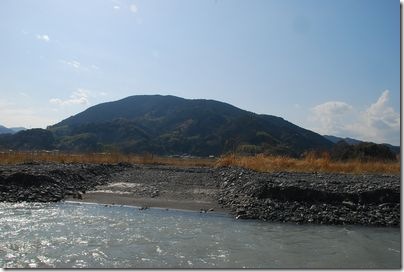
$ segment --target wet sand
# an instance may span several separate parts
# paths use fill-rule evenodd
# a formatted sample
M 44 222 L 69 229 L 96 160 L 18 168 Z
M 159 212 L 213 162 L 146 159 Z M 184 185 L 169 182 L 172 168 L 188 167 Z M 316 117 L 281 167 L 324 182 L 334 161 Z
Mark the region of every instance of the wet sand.
M 226 210 L 219 206 L 217 202 L 213 201 L 206 200 L 190 200 L 176 199 L 158 198 L 136 197 L 132 195 L 128 195 L 117 193 L 93 192 L 89 192 L 82 195 L 82 199 L 79 199 L 71 197 L 66 198 L 66 201 L 82 202 L 87 203 L 107 204 L 116 205 L 127 205 L 140 207 L 155 208 L 177 209 L 182 210 L 199 211 L 203 210 L 208 211 L 212 209 L 216 212 L 225 212 Z
M 166 166 L 146 166 L 139 167 L 135 166 L 125 170 L 113 173 L 106 184 L 96 186 L 96 188 L 81 195 L 81 199 L 74 198 L 70 195 L 66 200 L 105 204 L 129 205 L 133 206 L 166 208 L 197 211 L 205 210 L 226 211 L 217 203 L 218 186 L 213 169 L 205 168 L 178 168 Z

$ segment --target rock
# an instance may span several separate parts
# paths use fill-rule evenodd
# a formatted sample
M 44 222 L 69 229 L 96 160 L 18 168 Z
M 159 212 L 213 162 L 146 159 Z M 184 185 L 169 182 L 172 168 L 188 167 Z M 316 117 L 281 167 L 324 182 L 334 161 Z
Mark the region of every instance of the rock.
M 377 206 L 380 208 L 383 208 L 388 207 L 391 205 L 388 203 L 383 203 Z
M 346 207 L 350 208 L 351 209 L 355 209 L 356 207 L 356 206 L 353 202 L 349 201 L 343 201 L 342 204 Z
M 237 208 L 236 213 L 241 214 L 247 213 L 246 212 L 245 208 Z

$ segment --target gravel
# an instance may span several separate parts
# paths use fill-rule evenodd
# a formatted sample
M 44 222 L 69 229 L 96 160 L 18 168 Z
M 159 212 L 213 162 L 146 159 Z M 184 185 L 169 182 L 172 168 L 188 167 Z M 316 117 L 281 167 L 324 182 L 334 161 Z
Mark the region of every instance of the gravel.
M 389 175 L 364 175 L 309 173 L 261 173 L 239 168 L 223 168 L 218 170 L 218 184 L 220 189 L 218 199 L 219 203 L 230 210 L 237 218 L 246 219 L 258 219 L 266 221 L 305 223 L 326 224 L 352 224 L 382 226 L 400 226 L 400 177 Z
M 363 175 L 320 173 L 262 173 L 240 168 L 184 168 L 167 166 L 118 164 L 109 165 L 99 164 L 46 164 L 32 163 L 16 165 L 0 165 L 0 201 L 17 202 L 23 201 L 40 202 L 51 202 L 60 201 L 68 197 L 81 198 L 86 191 L 109 191 L 120 190 L 134 198 L 167 199 L 194 201 L 214 201 L 239 219 L 257 219 L 266 221 L 322 224 L 353 224 L 379 226 L 400 226 L 400 175 Z

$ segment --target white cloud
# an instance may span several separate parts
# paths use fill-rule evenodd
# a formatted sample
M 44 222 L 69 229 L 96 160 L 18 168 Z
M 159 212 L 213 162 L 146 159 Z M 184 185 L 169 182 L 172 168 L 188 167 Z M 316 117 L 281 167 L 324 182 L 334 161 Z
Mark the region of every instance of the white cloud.
M 40 34 L 36 35 L 36 37 L 37 39 L 45 42 L 49 42 L 50 40 L 49 36 L 45 34 L 43 35 L 38 35 Z
M 64 59 L 58 61 L 63 64 L 73 68 L 78 71 L 82 71 L 99 70 L 100 68 L 100 67 L 94 64 L 89 65 L 91 66 L 86 66 L 79 62 L 80 61 L 74 60 L 62 60 Z
M 129 10 L 133 13 L 137 13 L 138 11 L 138 9 L 136 5 L 135 4 L 131 4 L 129 7 Z
M 399 113 L 396 113 L 393 108 L 388 106 L 389 96 L 389 91 L 385 90 L 379 98 L 376 103 L 372 104 L 365 112 L 365 118 L 368 125 L 374 125 L 377 123 L 382 123 L 389 127 L 397 129 L 401 128 L 400 127 L 400 118 Z
M 80 69 L 81 67 L 81 63 L 75 60 L 67 61 L 69 60 L 60 60 L 60 62 L 64 64 L 74 68 L 76 69 Z
M 49 103 L 60 107 L 64 109 L 68 108 L 65 106 L 88 106 L 93 103 L 96 102 L 104 101 L 105 98 L 110 96 L 107 92 L 101 91 L 92 91 L 87 89 L 79 88 L 75 91 L 73 91 L 71 95 L 67 99 L 57 98 L 53 98 L 49 99 Z M 61 108 L 56 108 L 58 109 L 53 109 L 58 111 Z M 91 99 L 92 103 L 89 103 Z
M 120 10 L 120 6 L 116 5 L 114 5 L 113 8 L 115 10 Z
M 344 102 L 336 101 L 331 101 L 316 106 L 313 108 L 313 112 L 320 115 L 338 115 L 343 114 L 352 109 L 352 106 Z
M 89 100 L 88 100 L 90 93 L 90 91 L 84 89 L 80 89 L 80 88 L 75 91 L 72 94 L 69 99 L 65 99 L 65 100 L 58 98 L 52 98 L 48 101 L 52 104 L 60 106 L 79 105 L 85 105 L 85 106 L 89 105 Z
M 344 102 L 334 101 L 324 103 L 316 106 L 311 109 L 311 114 L 308 121 L 312 124 L 310 128 L 321 134 L 330 134 L 338 136 L 357 138 L 361 140 L 370 141 L 381 143 L 387 142 L 388 143 L 399 144 L 400 132 L 400 114 L 388 105 L 389 99 L 389 91 L 385 90 L 381 95 L 376 102 L 372 104 L 362 111 Z
M 331 101 L 316 106 L 311 109 L 312 115 L 311 120 L 315 122 L 317 126 L 316 126 L 315 130 L 321 134 L 337 134 L 341 128 L 341 124 L 348 113 L 352 111 L 353 107 L 344 102 L 336 101 Z
M 384 142 L 397 144 L 399 143 L 400 129 L 400 114 L 388 105 L 389 97 L 389 91 L 385 90 L 376 102 L 371 105 L 364 111 L 360 113 L 357 121 L 346 125 L 346 130 L 354 135 L 377 142 Z

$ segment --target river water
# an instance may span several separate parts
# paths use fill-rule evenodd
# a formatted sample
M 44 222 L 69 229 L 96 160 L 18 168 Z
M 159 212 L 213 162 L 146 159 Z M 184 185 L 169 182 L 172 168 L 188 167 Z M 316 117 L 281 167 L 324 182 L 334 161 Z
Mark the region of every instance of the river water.
M 157 209 L 140 210 L 134 207 L 116 206 L 107 206 L 96 204 L 58 203 L 49 204 L 27 203 L 0 203 L 0 268 L 45 268 L 49 267 L 64 268 L 248 268 L 400 268 L 400 228 L 390 228 L 280 224 L 247 220 L 236 220 L 227 215 Z

